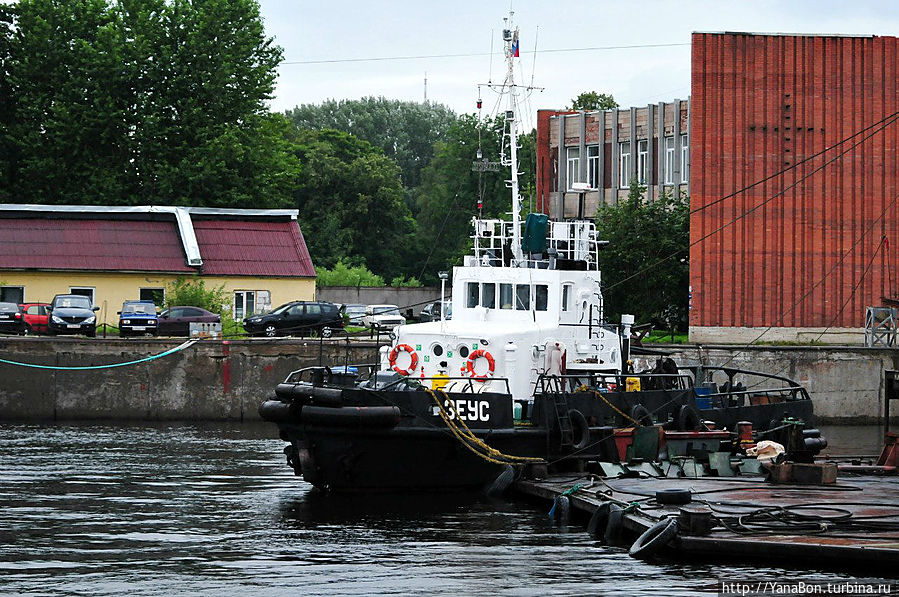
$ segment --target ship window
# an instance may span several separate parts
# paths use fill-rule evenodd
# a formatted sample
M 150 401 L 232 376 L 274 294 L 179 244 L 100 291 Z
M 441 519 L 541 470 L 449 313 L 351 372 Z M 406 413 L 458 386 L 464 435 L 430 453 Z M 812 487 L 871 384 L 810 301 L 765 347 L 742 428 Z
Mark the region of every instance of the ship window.
M 467 346 L 466 345 L 462 345 L 458 347 L 458 352 L 461 358 L 467 358 L 469 354 L 469 350 Z
M 561 309 L 564 313 L 570 309 L 571 284 L 567 284 L 562 287 L 562 304 Z
M 488 284 L 482 284 L 481 293 L 481 306 L 491 309 L 495 308 L 495 298 L 496 289 L 495 284 Z
M 478 306 L 479 300 L 479 287 L 478 283 L 474 282 L 468 282 L 467 285 L 467 295 L 466 308 L 473 308 Z
M 512 284 L 500 284 L 500 309 L 513 309 L 513 299 Z
M 443 353 L 443 349 L 441 345 L 439 344 L 435 344 L 432 349 L 432 353 L 436 356 L 440 357 Z
M 538 311 L 547 311 L 548 305 L 548 286 L 544 285 L 535 285 L 535 309 Z
M 530 286 L 520 284 L 516 286 L 516 310 L 530 310 Z

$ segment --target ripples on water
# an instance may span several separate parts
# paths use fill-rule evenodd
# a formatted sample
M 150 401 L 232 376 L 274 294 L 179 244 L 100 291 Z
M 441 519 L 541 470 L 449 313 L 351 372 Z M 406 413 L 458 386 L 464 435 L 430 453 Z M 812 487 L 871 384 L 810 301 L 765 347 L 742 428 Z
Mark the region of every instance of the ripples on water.
M 174 425 L 4 425 L 0 425 L 0 586 L 2 594 L 53 595 L 258 595 L 577 595 L 714 594 L 716 578 L 747 576 L 815 578 L 847 578 L 840 575 L 704 565 L 647 564 L 628 558 L 624 550 L 598 545 L 577 524 L 563 530 L 552 525 L 540 506 L 457 496 L 380 496 L 372 498 L 333 498 L 313 490 L 286 467 L 274 426 L 245 424 Z

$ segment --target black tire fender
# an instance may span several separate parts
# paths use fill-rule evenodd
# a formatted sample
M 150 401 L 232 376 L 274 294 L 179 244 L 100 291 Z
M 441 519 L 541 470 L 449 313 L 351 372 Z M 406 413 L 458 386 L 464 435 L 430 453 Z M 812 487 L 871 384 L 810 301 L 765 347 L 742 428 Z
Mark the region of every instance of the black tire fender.
M 603 502 L 594 511 L 587 526 L 587 530 L 590 536 L 596 539 L 603 540 L 608 523 L 611 505 L 609 502 Z
M 679 430 L 686 431 L 694 431 L 699 429 L 701 424 L 701 419 L 696 409 L 686 403 L 680 407 L 677 417 L 677 425 Z
M 514 468 L 510 465 L 505 465 L 501 473 L 485 488 L 485 494 L 489 497 L 501 497 L 514 480 L 515 474 Z
M 619 538 L 623 524 L 624 510 L 619 506 L 615 504 L 611 504 L 609 512 L 609 515 L 604 535 L 604 539 L 607 544 L 610 544 L 614 542 Z
M 632 407 L 630 414 L 631 418 L 636 421 L 642 426 L 649 426 L 653 425 L 652 417 L 649 411 L 641 404 L 637 404 Z
M 650 558 L 671 541 L 676 536 L 678 529 L 677 518 L 669 518 L 660 521 L 645 531 L 632 545 L 629 551 L 629 555 L 634 558 L 641 559 L 646 559 Z
M 552 507 L 550 511 L 550 515 L 553 520 L 561 522 L 563 524 L 567 524 L 569 519 L 570 511 L 570 499 L 564 495 L 559 495 L 554 499 Z
M 576 409 L 570 409 L 568 414 L 572 427 L 574 443 L 573 448 L 580 451 L 590 445 L 590 432 L 589 425 L 583 413 Z

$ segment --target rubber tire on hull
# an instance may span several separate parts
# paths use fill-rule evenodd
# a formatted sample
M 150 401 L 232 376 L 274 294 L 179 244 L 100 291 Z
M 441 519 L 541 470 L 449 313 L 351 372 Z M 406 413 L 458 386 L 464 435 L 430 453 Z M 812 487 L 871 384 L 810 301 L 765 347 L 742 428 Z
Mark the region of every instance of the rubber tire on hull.
M 650 412 L 641 404 L 635 404 L 631 410 L 630 417 L 641 425 L 644 426 L 653 426 L 653 421 Z
M 574 450 L 582 450 L 590 445 L 590 432 L 589 425 L 586 418 L 583 413 L 576 409 L 572 409 L 567 412 L 572 426 L 573 438 L 577 440 L 573 444 Z
M 592 514 L 587 527 L 588 534 L 592 537 L 601 541 L 604 541 L 605 534 L 609 519 L 611 506 L 610 502 L 603 502 Z
M 676 536 L 678 529 L 678 524 L 676 518 L 670 518 L 660 521 L 645 531 L 632 545 L 629 551 L 629 555 L 634 558 L 641 559 L 649 559 Z
M 701 425 L 701 419 L 696 409 L 689 405 L 682 405 L 679 410 L 677 420 L 678 430 L 685 431 L 692 431 L 699 430 Z

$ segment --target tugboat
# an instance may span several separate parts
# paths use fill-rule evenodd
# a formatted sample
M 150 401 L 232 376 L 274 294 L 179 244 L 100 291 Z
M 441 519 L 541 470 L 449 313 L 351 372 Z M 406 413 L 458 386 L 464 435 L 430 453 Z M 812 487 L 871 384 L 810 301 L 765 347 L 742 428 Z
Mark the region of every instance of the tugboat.
M 633 316 L 622 314 L 618 327 L 606 323 L 597 254 L 605 242 L 598 239 L 594 222 L 584 219 L 550 221 L 544 214 L 529 214 L 522 223 L 517 170 L 517 94 L 513 73 L 518 31 L 511 28 L 511 14 L 503 31 L 507 74 L 499 89 L 509 99 L 505 115 L 512 206 L 511 221 L 473 218 L 473 250 L 452 273 L 453 319 L 401 326 L 393 331 L 391 345 L 380 347 L 378 368 L 365 374 L 362 367 L 312 367 L 292 372 L 260 408 L 261 417 L 278 425 L 289 465 L 309 483 L 332 492 L 481 490 L 515 467 L 538 466 L 551 470 L 582 469 L 586 461 L 618 461 L 616 441 L 622 430 L 656 426 L 669 430 L 732 429 L 751 423 L 757 430 L 775 429 L 784 418 L 812 423 L 812 405 L 805 388 L 786 378 L 728 368 L 682 368 L 666 357 L 638 372 L 630 343 Z

